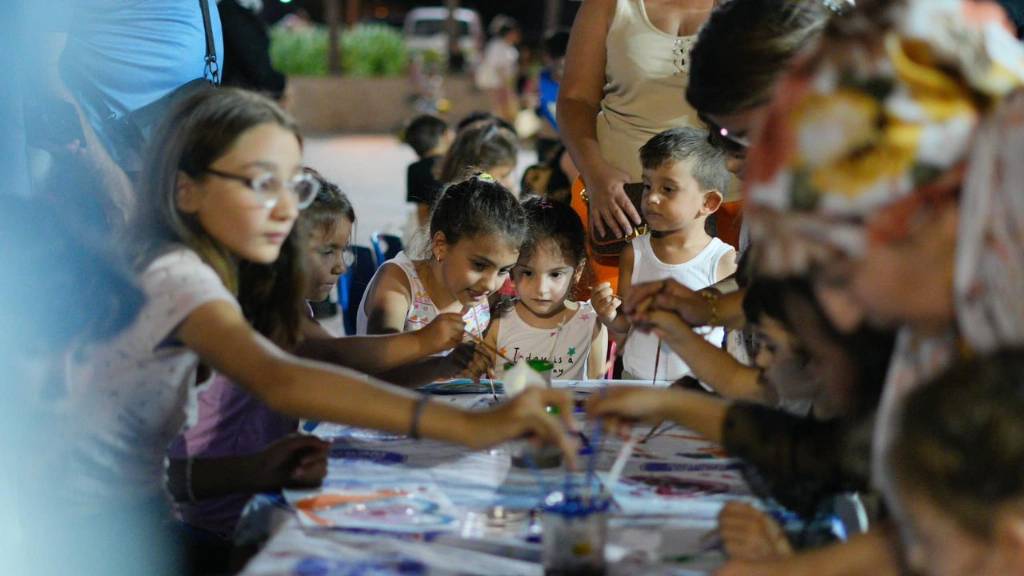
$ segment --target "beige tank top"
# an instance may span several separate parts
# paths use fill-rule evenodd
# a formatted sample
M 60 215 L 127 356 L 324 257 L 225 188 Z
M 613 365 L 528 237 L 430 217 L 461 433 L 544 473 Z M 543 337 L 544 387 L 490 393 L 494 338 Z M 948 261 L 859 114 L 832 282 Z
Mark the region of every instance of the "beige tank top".
M 618 0 L 615 13 L 606 38 L 606 83 L 597 122 L 597 136 L 604 159 L 614 166 L 628 173 L 632 182 L 639 182 L 642 176 L 638 150 L 654 135 L 669 128 L 700 125 L 695 112 L 686 102 L 685 97 L 689 68 L 689 53 L 696 40 L 696 35 L 679 37 L 664 32 L 654 26 L 648 18 L 643 0 Z

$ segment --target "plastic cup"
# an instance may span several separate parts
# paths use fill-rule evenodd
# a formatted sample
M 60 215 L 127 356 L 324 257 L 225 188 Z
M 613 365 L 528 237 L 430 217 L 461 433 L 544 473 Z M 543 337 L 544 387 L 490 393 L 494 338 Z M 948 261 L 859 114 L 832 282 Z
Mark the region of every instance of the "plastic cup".
M 542 378 L 549 388 L 552 384 L 552 373 L 554 366 L 551 361 L 540 359 L 531 359 L 526 361 L 527 365 L 536 372 L 540 374 Z M 504 365 L 504 369 L 506 372 L 515 367 L 515 363 L 509 362 Z
M 606 573 L 605 552 L 610 499 L 599 496 L 589 499 L 573 495 L 567 498 L 564 494 L 556 492 L 548 497 L 542 510 L 543 545 L 542 560 L 546 576 L 600 576 Z

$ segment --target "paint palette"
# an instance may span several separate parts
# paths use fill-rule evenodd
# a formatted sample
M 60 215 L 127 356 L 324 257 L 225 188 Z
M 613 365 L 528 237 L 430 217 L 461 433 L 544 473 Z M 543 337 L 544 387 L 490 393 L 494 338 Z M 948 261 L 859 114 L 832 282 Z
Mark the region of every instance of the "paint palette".
M 417 390 L 423 393 L 435 395 L 487 394 L 491 394 L 492 390 L 490 381 L 484 380 L 478 383 L 474 382 L 470 379 L 455 379 L 451 380 L 435 382 L 418 387 Z M 499 394 L 504 394 L 504 384 L 498 381 L 494 381 L 494 391 Z

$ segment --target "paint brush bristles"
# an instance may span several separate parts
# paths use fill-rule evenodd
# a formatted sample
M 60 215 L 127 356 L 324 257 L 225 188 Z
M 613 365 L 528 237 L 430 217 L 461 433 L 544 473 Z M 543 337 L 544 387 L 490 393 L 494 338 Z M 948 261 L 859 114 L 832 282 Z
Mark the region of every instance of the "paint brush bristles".
M 649 440 L 657 435 L 658 432 L 666 422 L 660 421 L 638 442 L 641 444 L 645 444 Z

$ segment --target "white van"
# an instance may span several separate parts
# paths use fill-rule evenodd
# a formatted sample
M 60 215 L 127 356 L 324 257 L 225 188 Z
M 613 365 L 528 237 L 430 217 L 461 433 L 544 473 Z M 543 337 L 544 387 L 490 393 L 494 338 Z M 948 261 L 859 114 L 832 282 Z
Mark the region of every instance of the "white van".
M 448 9 L 443 7 L 422 7 L 411 10 L 405 17 L 403 32 L 408 49 L 413 52 L 432 51 L 445 56 L 448 52 L 448 42 L 447 27 Z M 458 8 L 455 12 L 455 19 L 459 34 L 459 45 L 468 65 L 472 68 L 478 64 L 483 50 L 484 36 L 480 18 L 476 11 L 465 8 Z

